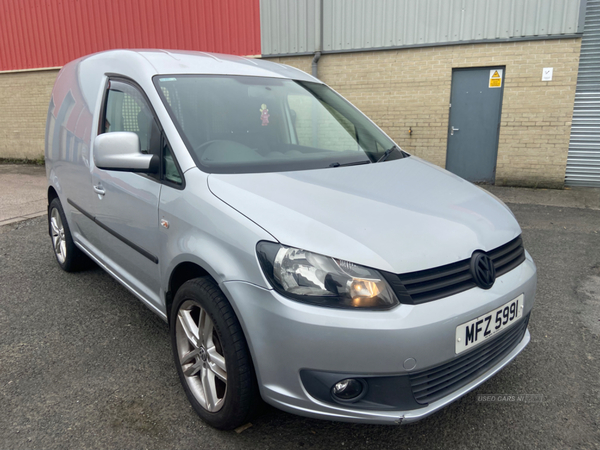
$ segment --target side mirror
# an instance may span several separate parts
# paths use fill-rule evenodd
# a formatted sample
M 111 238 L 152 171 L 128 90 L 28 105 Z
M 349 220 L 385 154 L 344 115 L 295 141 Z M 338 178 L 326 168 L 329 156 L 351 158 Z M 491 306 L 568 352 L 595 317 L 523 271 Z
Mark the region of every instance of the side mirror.
M 101 169 L 108 170 L 125 171 L 147 173 L 157 173 L 159 169 L 159 157 L 155 155 L 141 153 L 140 148 L 140 143 L 138 135 L 132 132 L 112 132 L 99 135 L 94 139 L 94 150 L 93 152 L 95 165 Z

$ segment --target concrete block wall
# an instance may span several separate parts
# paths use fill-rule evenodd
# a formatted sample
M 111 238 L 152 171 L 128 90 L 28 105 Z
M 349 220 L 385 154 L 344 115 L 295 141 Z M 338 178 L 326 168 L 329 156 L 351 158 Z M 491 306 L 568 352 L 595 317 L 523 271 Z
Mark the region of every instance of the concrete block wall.
M 37 71 L 9 72 L 0 72 L 0 158 L 33 159 L 43 157 L 44 153 L 45 126 L 52 89 L 59 70 L 41 70 Z
M 347 98 L 370 117 L 404 149 L 441 167 L 445 167 L 452 68 L 506 65 L 505 82 L 495 184 L 546 187 L 563 187 L 577 75 L 581 39 L 527 41 L 506 43 L 475 44 L 322 55 L 319 65 L 320 78 Z M 0 158 L 37 158 L 43 156 L 46 115 L 51 92 L 58 70 L 0 73 Z M 310 73 L 312 56 L 271 58 Z M 541 82 L 543 67 L 554 67 L 553 81 Z
M 450 93 L 453 68 L 497 66 L 504 65 L 506 69 L 495 184 L 546 187 L 563 187 L 578 69 L 581 38 L 570 39 L 526 41 L 503 43 L 476 44 L 332 54 L 323 55 L 319 63 L 319 77 L 349 100 L 370 117 L 404 149 L 444 168 L 446 158 Z M 269 58 L 274 61 L 290 65 L 310 73 L 312 56 Z M 554 67 L 553 81 L 541 82 L 543 67 Z

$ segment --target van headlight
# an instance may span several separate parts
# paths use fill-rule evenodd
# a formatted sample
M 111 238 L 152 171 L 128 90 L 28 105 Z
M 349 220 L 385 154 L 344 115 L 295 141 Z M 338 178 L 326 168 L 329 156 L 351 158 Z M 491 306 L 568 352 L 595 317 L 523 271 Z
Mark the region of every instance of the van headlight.
M 257 253 L 262 269 L 275 290 L 286 297 L 299 301 L 321 306 L 344 308 L 360 308 L 376 310 L 391 309 L 400 303 L 388 284 L 376 270 L 311 252 L 270 242 L 262 241 L 257 244 Z

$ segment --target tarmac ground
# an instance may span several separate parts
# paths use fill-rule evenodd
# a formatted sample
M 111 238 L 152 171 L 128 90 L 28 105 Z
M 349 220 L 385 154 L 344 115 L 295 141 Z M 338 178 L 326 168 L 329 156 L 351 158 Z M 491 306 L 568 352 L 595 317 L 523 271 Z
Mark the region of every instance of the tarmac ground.
M 538 265 L 537 297 L 529 327 L 533 339 L 525 350 L 507 367 L 483 385 L 441 411 L 417 423 L 395 427 L 338 423 L 308 419 L 269 408 L 242 432 L 220 432 L 205 425 L 192 410 L 180 386 L 172 360 L 167 325 L 104 271 L 94 266 L 78 274 L 61 272 L 53 256 L 45 217 L 15 221 L 0 227 L 0 448 L 78 448 L 109 448 L 338 449 L 559 448 L 600 449 L 600 190 L 577 189 L 558 191 L 488 187 L 493 193 L 507 202 L 521 224 L 525 245 Z M 31 199 L 22 203 L 28 207 L 43 198 L 40 211 L 45 211 L 45 181 L 31 181 Z M 5 176 L 15 173 L 0 166 L 0 190 L 8 182 Z M 12 219 L 26 217 L 18 208 L 12 214 Z M 11 203 L 0 194 L 0 209 Z

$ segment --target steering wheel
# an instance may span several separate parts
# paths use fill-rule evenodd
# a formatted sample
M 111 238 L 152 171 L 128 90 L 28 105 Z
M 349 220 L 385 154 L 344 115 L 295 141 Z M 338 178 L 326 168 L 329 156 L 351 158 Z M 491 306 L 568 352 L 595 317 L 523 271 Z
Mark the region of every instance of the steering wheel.
M 209 151 L 207 156 L 211 161 L 217 153 L 223 153 L 228 154 L 235 159 L 237 154 L 248 152 L 257 153 L 251 148 L 238 142 L 231 140 L 213 140 L 206 142 L 194 149 L 194 151 L 199 158 L 205 161 L 208 161 L 205 156 L 206 152 Z M 213 150 L 209 150 L 210 146 L 216 144 L 218 146 Z
M 207 147 L 212 144 L 218 142 L 229 142 L 231 141 L 219 140 L 211 140 L 202 144 L 196 148 L 194 148 L 194 152 L 200 157 Z

